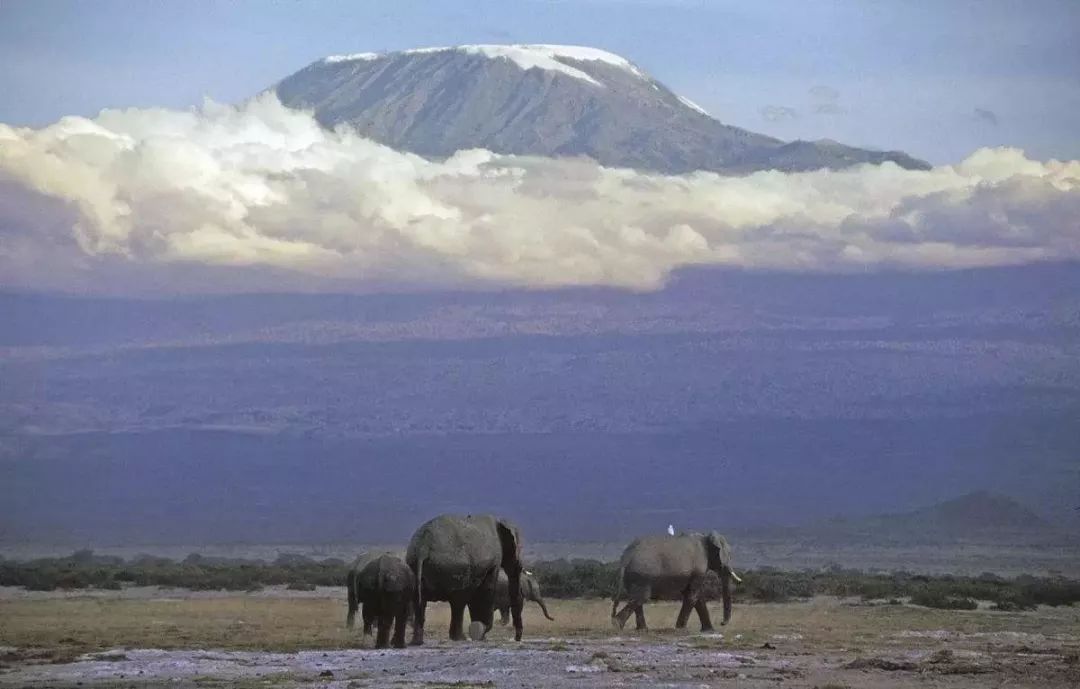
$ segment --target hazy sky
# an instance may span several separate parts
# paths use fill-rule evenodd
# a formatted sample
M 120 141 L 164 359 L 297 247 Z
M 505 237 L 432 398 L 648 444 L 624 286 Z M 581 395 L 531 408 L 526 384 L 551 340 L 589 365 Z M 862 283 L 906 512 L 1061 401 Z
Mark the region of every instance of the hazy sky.
M 0 123 L 41 126 L 68 114 L 93 115 L 103 107 L 150 106 L 184 107 L 200 103 L 205 95 L 222 102 L 238 101 L 326 54 L 469 43 L 564 43 L 597 46 L 624 55 L 724 121 L 785 138 L 832 138 L 857 145 L 902 149 L 936 163 L 957 161 L 980 146 L 1012 145 L 1039 159 L 1080 157 L 1080 2 L 1073 0 L 1016 1 L 920 0 L 870 2 L 863 0 L 749 2 L 657 0 L 490 1 L 474 0 L 347 2 L 153 2 L 0 0 Z

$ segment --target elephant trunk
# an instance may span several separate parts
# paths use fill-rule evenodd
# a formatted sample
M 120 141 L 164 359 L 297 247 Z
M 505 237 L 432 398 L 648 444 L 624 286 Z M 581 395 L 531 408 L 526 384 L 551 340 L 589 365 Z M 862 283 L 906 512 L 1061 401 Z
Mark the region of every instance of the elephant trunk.
M 542 597 L 537 596 L 536 601 L 542 611 L 545 618 L 551 621 L 554 621 L 554 618 L 550 615 L 546 606 L 545 602 Z
M 720 574 L 722 598 L 723 612 L 722 624 L 725 625 L 729 622 L 732 614 L 732 600 L 731 581 L 734 575 L 730 567 L 724 566 Z
M 549 613 L 541 593 L 540 587 L 538 583 L 531 572 L 526 571 L 522 577 L 523 595 L 523 599 L 532 601 L 537 603 L 548 620 L 553 621 L 555 620 Z

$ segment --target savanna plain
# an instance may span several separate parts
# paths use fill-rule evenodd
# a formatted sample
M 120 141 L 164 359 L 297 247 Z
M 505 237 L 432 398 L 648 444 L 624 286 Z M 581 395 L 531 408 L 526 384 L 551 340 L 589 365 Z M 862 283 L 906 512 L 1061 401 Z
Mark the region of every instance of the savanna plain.
M 646 607 L 649 631 L 615 630 L 610 625 L 610 601 L 601 599 L 548 600 L 554 623 L 543 619 L 531 604 L 526 608 L 524 641 L 514 642 L 511 628 L 497 624 L 484 642 L 450 642 L 446 637 L 450 611 L 445 604 L 429 605 L 427 645 L 398 651 L 373 649 L 370 640 L 344 628 L 345 589 L 326 586 L 303 592 L 276 585 L 252 592 L 198 591 L 136 586 L 121 590 L 31 591 L 6 587 L 0 595 L 0 686 L 11 687 L 448 687 L 712 687 L 995 687 L 999 686 L 1074 687 L 1080 680 L 1080 608 L 1068 605 L 1007 612 L 982 604 L 975 610 L 939 610 L 900 601 L 819 596 L 787 602 L 737 604 L 731 623 L 715 633 L 698 633 L 694 618 L 686 630 L 673 629 L 678 604 L 659 602 Z

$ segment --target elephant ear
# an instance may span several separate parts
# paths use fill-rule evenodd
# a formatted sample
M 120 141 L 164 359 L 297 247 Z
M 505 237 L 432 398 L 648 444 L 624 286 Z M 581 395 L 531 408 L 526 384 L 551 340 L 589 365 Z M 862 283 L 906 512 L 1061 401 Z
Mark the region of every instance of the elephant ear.
M 718 565 L 717 570 L 721 566 L 731 567 L 731 549 L 725 537 L 713 529 L 706 538 L 707 543 L 711 546 L 711 556 L 715 556 L 718 561 Z
M 522 561 L 522 543 L 519 529 L 511 522 L 507 520 L 499 518 L 496 522 L 498 533 L 502 547 L 503 554 L 502 559 L 505 567 L 507 563 L 514 562 L 520 569 Z

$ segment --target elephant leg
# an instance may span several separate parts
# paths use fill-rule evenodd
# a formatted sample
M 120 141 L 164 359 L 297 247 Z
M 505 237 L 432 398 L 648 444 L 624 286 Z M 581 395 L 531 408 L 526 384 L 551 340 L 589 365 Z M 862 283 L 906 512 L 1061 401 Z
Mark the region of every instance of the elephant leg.
M 615 617 L 615 622 L 619 629 L 622 630 L 632 613 L 635 617 L 636 627 L 639 630 L 647 629 L 644 616 L 643 608 L 643 604 L 631 599 Z
M 473 600 L 468 605 L 470 618 L 473 622 L 480 621 L 484 626 L 484 637 L 491 630 L 493 623 L 494 612 L 492 608 L 485 606 L 484 602 Z
M 688 598 L 684 597 L 675 625 L 675 629 L 682 629 L 686 627 L 690 613 L 694 608 L 694 603 Z
M 705 600 L 699 600 L 694 606 L 700 620 L 702 632 L 710 632 L 714 629 L 712 625 L 710 616 Z
M 646 631 L 647 627 L 642 604 L 638 604 L 634 609 L 636 628 L 639 631 Z
M 420 596 L 415 607 L 413 623 L 413 632 L 411 641 L 411 645 L 418 646 L 424 644 L 424 630 L 426 614 L 426 599 Z
M 481 622 L 484 626 L 484 637 L 490 631 L 493 625 L 495 594 L 498 570 L 496 568 L 474 593 L 468 605 L 471 620 Z
M 463 629 L 463 625 L 464 613 L 466 605 L 465 601 L 460 598 L 455 598 L 450 601 L 451 611 L 451 617 L 449 637 L 454 641 L 462 641 L 466 639 Z
M 405 640 L 406 626 L 410 603 L 406 598 L 397 604 L 394 619 L 394 629 L 393 638 L 391 644 L 394 648 L 406 648 Z
M 614 617 L 615 623 L 620 630 L 623 629 L 627 621 L 634 610 L 636 603 L 631 600 L 626 603 L 622 610 L 617 613 Z
M 372 635 L 373 631 L 373 627 L 376 617 L 376 609 L 374 605 L 370 603 L 364 603 L 362 608 L 363 630 L 363 637 L 368 637 Z
M 508 624 L 510 619 L 510 612 L 508 606 L 499 609 L 500 617 L 500 624 L 504 626 Z
M 390 633 L 394 617 L 394 612 L 392 606 L 384 605 L 380 613 L 378 620 L 375 648 L 380 649 L 388 647 Z

